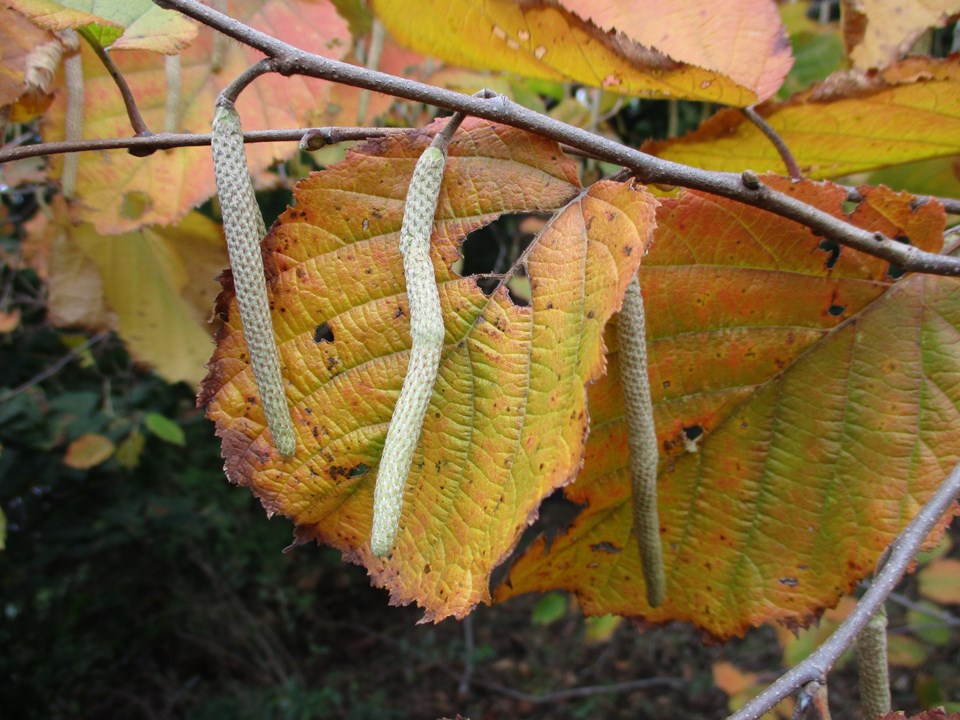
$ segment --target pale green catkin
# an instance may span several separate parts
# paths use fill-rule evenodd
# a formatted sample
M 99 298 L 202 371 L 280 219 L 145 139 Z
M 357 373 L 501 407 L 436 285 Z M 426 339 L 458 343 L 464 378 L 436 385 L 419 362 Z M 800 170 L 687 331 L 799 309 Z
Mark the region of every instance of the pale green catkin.
M 264 414 L 275 445 L 283 456 L 290 457 L 295 451 L 296 439 L 284 390 L 279 357 L 268 300 L 260 243 L 266 232 L 248 170 L 239 115 L 233 107 L 217 106 L 212 127 L 212 146 L 217 189 L 226 237 L 229 257 L 244 336 Z
M 665 576 L 660 537 L 657 504 L 657 485 L 658 451 L 647 365 L 647 354 L 644 307 L 638 279 L 635 275 L 628 285 L 619 317 L 620 372 L 625 400 L 632 481 L 634 526 L 638 541 L 647 594 L 647 602 L 652 607 L 658 607 L 663 601 L 665 593 Z
M 882 605 L 857 635 L 856 644 L 860 694 L 861 698 L 862 715 L 865 720 L 887 715 L 891 710 L 891 699 L 889 681 L 889 671 L 887 647 L 887 617 L 885 609 Z
M 444 325 L 433 265 L 430 258 L 430 238 L 446 159 L 443 151 L 433 146 L 426 149 L 417 162 L 407 193 L 400 237 L 400 250 L 403 256 L 405 279 L 408 297 L 412 344 L 406 376 L 388 429 L 375 487 L 371 547 L 375 555 L 384 556 L 391 550 L 397 534 L 407 479 L 437 375 L 444 339 Z

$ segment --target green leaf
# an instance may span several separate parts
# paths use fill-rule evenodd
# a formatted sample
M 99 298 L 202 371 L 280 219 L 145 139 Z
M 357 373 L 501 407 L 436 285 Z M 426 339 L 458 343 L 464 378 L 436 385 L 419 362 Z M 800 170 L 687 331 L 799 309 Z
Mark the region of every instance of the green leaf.
M 186 441 L 183 429 L 174 421 L 164 416 L 157 413 L 148 413 L 145 417 L 145 424 L 148 430 L 155 436 L 168 443 L 180 446 L 184 446 Z
M 133 430 L 118 446 L 115 455 L 116 460 L 121 467 L 130 470 L 134 469 L 139 465 L 145 444 L 145 436 L 138 430 Z M 166 422 L 170 422 L 165 418 L 158 416 Z M 175 426 L 178 431 L 182 432 L 178 426 Z
M 552 592 L 546 594 L 538 600 L 533 609 L 531 616 L 531 622 L 536 625 L 549 625 L 561 619 L 566 615 L 568 606 L 568 595 L 558 592 Z

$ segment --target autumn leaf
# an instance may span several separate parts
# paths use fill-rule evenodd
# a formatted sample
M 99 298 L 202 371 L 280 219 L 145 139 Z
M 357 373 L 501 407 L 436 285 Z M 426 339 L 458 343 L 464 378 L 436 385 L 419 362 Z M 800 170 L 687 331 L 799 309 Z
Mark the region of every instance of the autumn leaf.
M 666 0 L 656 3 L 597 3 L 586 0 L 518 3 L 504 0 L 477 3 L 470 0 L 433 0 L 419 3 L 416 14 L 401 0 L 376 0 L 376 14 L 399 42 L 417 51 L 463 67 L 503 70 L 534 78 L 577 82 L 628 95 L 654 96 L 701 100 L 741 106 L 755 103 L 775 94 L 793 62 L 775 5 L 765 0 L 727 0 L 711 3 L 709 10 L 685 0 Z
M 912 58 L 877 73 L 842 72 L 783 103 L 768 103 L 757 110 L 789 146 L 804 175 L 814 178 L 833 177 L 923 159 L 960 154 L 960 55 L 945 59 Z M 647 143 L 642 149 L 660 157 L 710 170 L 740 172 L 747 167 L 759 172 L 784 172 L 784 165 L 772 143 L 737 110 L 727 109 L 717 113 L 695 131 L 675 140 Z
M 544 496 L 573 479 L 580 464 L 588 425 L 584 387 L 604 369 L 603 325 L 619 306 L 628 281 L 641 259 L 652 224 L 655 199 L 628 184 L 605 182 L 581 192 L 574 165 L 552 141 L 469 117 L 451 143 L 433 238 L 433 258 L 446 325 L 445 350 L 408 484 L 398 538 L 390 558 L 374 558 L 368 544 L 376 471 L 386 431 L 403 380 L 410 346 L 408 308 L 398 247 L 403 202 L 414 162 L 430 140 L 427 134 L 378 139 L 349 154 L 344 162 L 311 177 L 297 186 L 294 207 L 284 213 L 265 241 L 265 258 L 276 332 L 298 441 L 296 457 L 286 462 L 270 443 L 256 394 L 229 281 L 218 305 L 226 320 L 201 396 L 222 440 L 228 478 L 251 488 L 270 513 L 279 512 L 295 520 L 299 541 L 315 539 L 339 548 L 347 559 L 365 565 L 376 584 L 390 588 L 392 603 L 418 602 L 429 620 L 465 615 L 479 602 L 488 601 L 489 574 L 515 544 Z M 524 266 L 532 287 L 531 305 L 515 305 L 502 284 L 487 297 L 472 278 L 453 273 L 462 237 L 506 212 L 556 212 L 508 277 Z
M 960 560 L 952 558 L 940 558 L 933 561 L 918 573 L 919 591 L 923 596 L 940 603 L 949 604 L 960 604 Z
M 60 56 L 61 42 L 50 33 L 37 27 L 13 10 L 0 5 L 0 109 L 10 105 L 10 118 L 16 122 L 28 121 L 47 108 L 52 100 L 48 92 Z
M 117 50 L 147 50 L 168 54 L 175 54 L 197 36 L 197 26 L 179 13 L 162 9 L 151 0 L 7 0 L 7 4 L 35 22 L 40 27 L 55 31 L 92 25 L 99 26 L 99 34 L 105 45 Z
M 80 470 L 89 469 L 103 463 L 113 455 L 116 448 L 113 442 L 103 435 L 90 433 L 82 435 L 70 443 L 63 460 L 64 464 L 71 468 Z
M 76 218 L 93 224 L 101 233 L 132 232 L 148 225 L 176 223 L 192 208 L 214 195 L 215 187 L 210 148 L 182 148 L 158 152 L 146 158 L 133 157 L 122 150 L 80 154 L 75 208 Z M 238 0 L 230 5 L 231 12 L 239 19 L 305 49 L 339 59 L 350 47 L 346 24 L 327 1 L 305 2 L 298 0 Z M 259 52 L 229 43 L 220 73 L 212 67 L 213 30 L 203 29 L 195 43 L 181 53 L 182 73 L 181 132 L 209 133 L 214 103 L 220 91 L 237 75 L 260 58 Z M 285 78 L 270 74 L 257 80 L 254 87 L 242 95 L 237 105 L 246 130 L 306 126 L 325 106 L 331 86 L 324 81 L 302 77 Z M 130 124 L 116 86 L 104 67 L 88 47 L 83 47 L 84 97 L 84 137 L 123 137 L 131 134 Z M 155 53 L 135 51 L 113 54 L 113 58 L 127 80 L 149 128 L 162 129 L 166 110 L 164 59 Z M 255 174 L 298 151 L 295 143 L 250 144 L 247 148 L 250 169 Z M 44 122 L 45 140 L 63 140 L 65 101 L 62 91 Z M 52 161 L 54 178 L 60 176 L 61 158 Z
M 899 0 L 895 4 L 885 0 L 843 0 L 842 24 L 844 44 L 853 68 L 864 70 L 886 66 L 908 54 L 916 41 L 929 28 L 942 26 L 948 22 L 950 16 L 960 12 L 960 0 Z
M 609 354 L 610 372 L 590 389 L 589 406 L 593 424 L 582 472 L 564 496 L 582 508 L 574 523 L 547 547 L 542 537 L 517 562 L 495 594 L 499 601 L 527 592 L 563 589 L 575 592 L 585 613 L 639 616 L 654 624 L 683 619 L 724 640 L 771 619 L 792 627 L 806 625 L 873 569 L 879 554 L 910 519 L 960 457 L 960 367 L 955 350 L 960 339 L 960 286 L 955 279 L 914 275 L 892 284 L 888 264 L 823 240 L 795 223 L 727 201 L 686 191 L 659 208 L 657 236 L 641 272 L 649 326 L 652 383 L 661 453 L 659 508 L 667 577 L 666 603 L 656 609 L 647 608 L 632 521 L 627 443 L 616 352 Z M 866 198 L 849 217 L 855 225 L 908 239 L 917 246 L 935 251 L 941 242 L 943 209 L 887 190 L 862 188 Z M 841 187 L 804 181 L 790 185 L 769 176 L 766 181 L 839 217 L 846 193 Z
M 89 224 L 72 225 L 60 203 L 52 220 L 31 223 L 31 237 L 26 258 L 45 275 L 49 294 L 49 321 L 55 325 L 117 330 L 135 359 L 150 365 L 169 382 L 199 383 L 210 351 L 210 334 L 208 323 L 217 287 L 214 279 L 228 264 L 221 229 L 216 223 L 193 211 L 178 226 L 150 228 L 114 236 L 99 235 Z

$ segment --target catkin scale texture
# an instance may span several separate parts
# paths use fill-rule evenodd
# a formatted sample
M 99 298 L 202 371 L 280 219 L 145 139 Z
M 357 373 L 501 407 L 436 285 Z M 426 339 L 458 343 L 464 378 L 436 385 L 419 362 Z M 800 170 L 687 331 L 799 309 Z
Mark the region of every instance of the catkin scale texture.
M 430 239 L 445 162 L 445 154 L 431 145 L 418 159 L 407 194 L 400 236 L 400 250 L 403 256 L 405 281 L 407 288 L 412 345 L 406 375 L 389 426 L 376 481 L 371 536 L 371 550 L 378 556 L 386 555 L 392 547 L 398 530 L 406 482 L 437 376 L 444 338 L 444 325 L 433 266 L 430 256 Z
M 648 601 L 652 608 L 662 604 L 665 592 L 665 581 L 657 506 L 657 485 L 658 451 L 647 366 L 645 315 L 638 277 L 634 276 L 628 285 L 619 317 L 618 332 L 621 382 L 625 398 L 633 498 L 634 526 L 638 541 Z
M 295 452 L 295 435 L 284 390 L 279 357 L 269 306 L 260 243 L 266 231 L 257 203 L 247 165 L 239 116 L 233 108 L 217 106 L 212 127 L 212 147 L 217 190 L 220 202 L 229 257 L 244 336 L 264 414 L 276 447 L 287 458 Z

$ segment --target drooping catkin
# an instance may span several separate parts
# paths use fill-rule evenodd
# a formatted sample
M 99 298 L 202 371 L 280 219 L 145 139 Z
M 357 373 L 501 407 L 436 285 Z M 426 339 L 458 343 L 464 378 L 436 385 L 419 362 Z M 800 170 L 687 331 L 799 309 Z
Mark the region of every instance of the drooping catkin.
M 632 482 L 634 527 L 638 542 L 649 606 L 656 607 L 662 603 L 665 595 L 665 576 L 660 537 L 657 504 L 657 485 L 658 451 L 648 373 L 644 307 L 638 278 L 634 276 L 628 285 L 619 317 L 620 373 L 625 399 Z
M 400 250 L 403 256 L 405 281 L 407 289 L 412 344 L 406 376 L 388 429 L 375 487 L 371 541 L 372 550 L 376 556 L 386 555 L 392 548 L 398 529 L 407 478 L 437 376 L 444 338 L 444 325 L 433 265 L 430 258 L 430 239 L 446 158 L 442 149 L 432 146 L 426 149 L 417 162 L 407 193 L 400 237 Z
M 266 232 L 254 192 L 247 165 L 240 119 L 233 104 L 217 106 L 212 127 L 212 146 L 216 181 L 236 295 L 246 344 L 265 417 L 275 445 L 282 455 L 289 457 L 295 452 L 295 434 L 283 385 L 278 349 L 276 344 L 267 293 L 260 243 Z
M 887 645 L 887 616 L 885 608 L 882 604 L 877 611 L 857 635 L 856 647 L 862 714 L 864 720 L 871 720 L 879 716 L 884 716 L 891 712 L 891 702 Z

